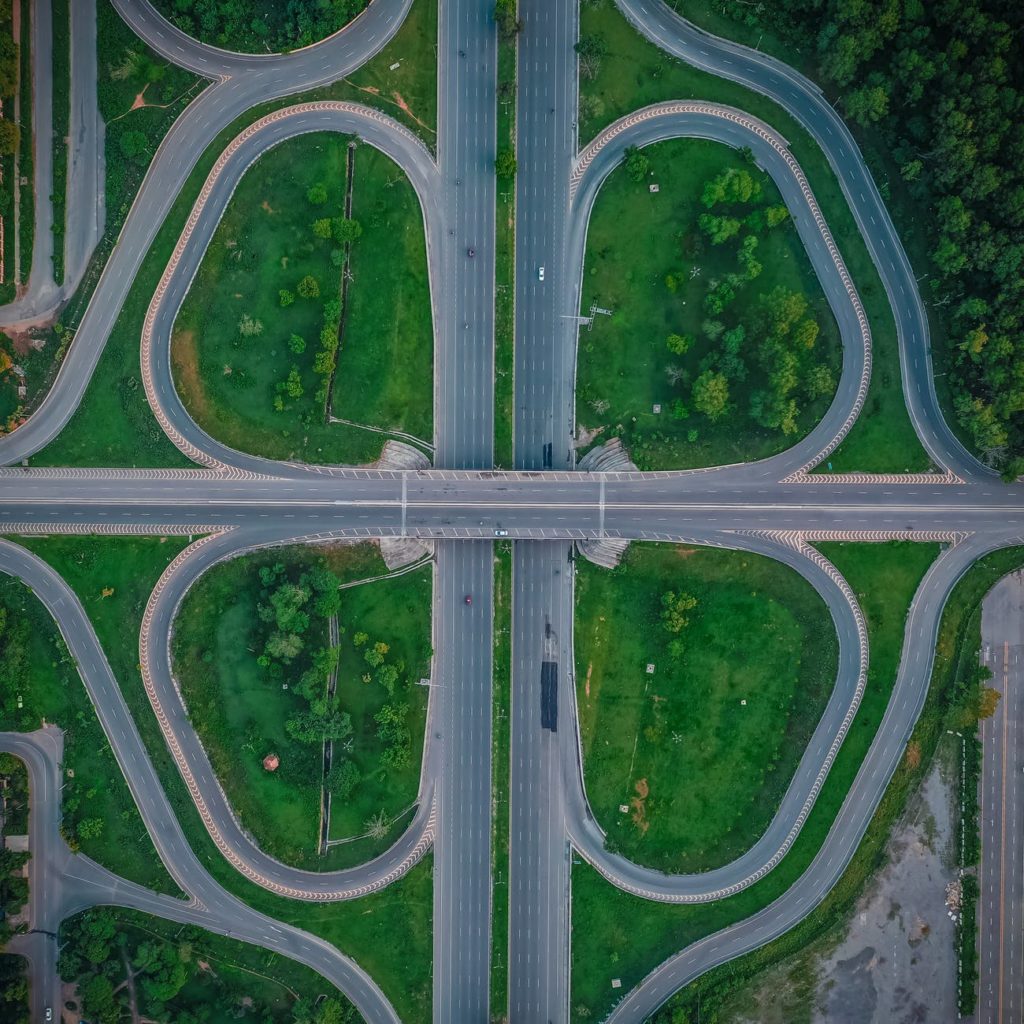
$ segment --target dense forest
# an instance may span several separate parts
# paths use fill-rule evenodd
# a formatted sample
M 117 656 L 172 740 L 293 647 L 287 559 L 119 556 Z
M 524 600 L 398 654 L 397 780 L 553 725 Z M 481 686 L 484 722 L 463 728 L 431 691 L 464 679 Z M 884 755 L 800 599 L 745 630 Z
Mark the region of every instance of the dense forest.
M 987 461 L 1012 475 L 1024 471 L 1024 140 L 1024 54 L 1020 43 L 1024 9 L 1016 0 L 775 0 L 771 3 L 714 3 L 714 7 L 753 27 L 768 28 L 813 56 L 814 72 L 850 122 L 881 134 L 881 141 L 895 159 L 914 208 L 928 231 L 930 267 L 918 266 L 924 297 L 946 336 L 946 350 L 935 353 L 947 365 L 956 416 L 977 451 Z M 675 4 L 685 15 L 687 3 Z
M 366 7 L 367 0 L 156 0 L 155 6 L 186 33 L 207 43 L 242 52 L 279 52 L 309 45 L 339 30 Z

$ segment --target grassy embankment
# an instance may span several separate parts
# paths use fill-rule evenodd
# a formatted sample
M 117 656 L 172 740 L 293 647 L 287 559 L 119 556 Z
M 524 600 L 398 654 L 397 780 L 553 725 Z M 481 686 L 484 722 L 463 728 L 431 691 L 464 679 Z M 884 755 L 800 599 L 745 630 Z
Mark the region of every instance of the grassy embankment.
M 625 991 L 634 986 L 658 963 L 697 939 L 752 914 L 789 888 L 809 865 L 836 816 L 882 719 L 898 667 L 905 617 L 915 590 L 938 550 L 937 545 L 892 543 L 875 545 L 822 545 L 826 554 L 844 574 L 859 599 L 868 623 L 871 658 L 866 692 L 857 715 L 813 809 L 788 855 L 765 879 L 733 897 L 708 905 L 678 907 L 636 900 L 609 885 L 588 866 L 577 866 L 573 873 L 573 943 L 572 1000 L 574 1019 L 601 1018 L 616 1000 L 609 979 L 620 977 Z
M 172 206 L 134 280 L 82 404 L 63 433 L 34 459 L 37 465 L 108 465 L 179 466 L 191 464 L 170 444 L 149 411 L 139 378 L 138 357 L 139 338 L 146 309 L 192 206 L 213 163 L 239 131 L 268 112 L 303 101 L 330 98 L 361 102 L 385 110 L 432 145 L 436 120 L 436 0 L 416 0 L 395 38 L 370 62 L 346 80 L 324 88 L 266 103 L 254 108 L 223 130 L 202 154 Z M 71 306 L 80 318 L 96 281 L 91 269 Z M 111 215 L 110 183 L 108 179 L 108 222 Z M 388 68 L 397 60 L 402 64 L 394 73 Z M 93 266 L 101 269 L 105 257 Z
M 338 336 L 338 317 L 326 311 L 341 308 L 343 243 L 314 234 L 312 223 L 345 216 L 346 159 L 355 160 L 353 216 L 364 232 L 352 245 L 348 297 L 332 405 L 335 416 L 382 430 L 397 430 L 432 439 L 432 333 L 421 210 L 411 185 L 391 160 L 366 145 L 349 150 L 349 136 L 320 132 L 288 140 L 266 153 L 246 172 L 224 214 L 176 321 L 172 353 L 176 386 L 189 412 L 206 431 L 230 446 L 272 458 L 335 463 L 369 462 L 377 457 L 387 435 L 327 421 L 326 383 L 333 360 L 322 361 L 321 351 Z M 310 188 L 325 186 L 328 201 L 316 204 L 306 199 Z M 299 386 L 295 392 L 282 391 L 293 367 Z M 301 281 L 315 280 L 317 294 L 303 296 Z M 243 336 L 245 318 L 259 326 L 259 335 Z M 289 338 L 302 339 L 294 349 Z
M 893 472 L 928 469 L 929 462 L 914 433 L 903 401 L 895 326 L 885 292 L 836 179 L 822 151 L 798 123 L 773 102 L 745 88 L 678 62 L 635 32 L 610 1 L 581 7 L 581 36 L 599 35 L 609 48 L 595 80 L 580 79 L 580 138 L 586 141 L 617 118 L 647 104 L 664 100 L 693 98 L 723 102 L 761 118 L 787 138 L 791 150 L 803 168 L 855 282 L 869 318 L 873 335 L 874 370 L 865 410 L 847 441 L 831 458 L 833 470 Z
M 64 753 L 65 778 L 62 805 L 62 830 L 69 843 L 105 866 L 131 880 L 174 895 L 179 891 L 160 863 L 71 656 L 48 611 L 18 579 L 0 575 L 0 609 L 6 609 L 6 625 L 0 636 L 0 645 L 6 670 L 0 682 L 0 704 L 5 728 L 20 731 L 34 731 L 43 721 L 55 723 L 65 730 Z M 102 586 L 81 596 L 86 609 L 106 601 Z M 79 555 L 82 566 L 91 558 L 87 549 Z M 170 554 L 176 553 L 179 545 L 168 541 Z
M 693 1015 L 699 1002 L 703 1012 L 714 1013 L 717 1008 L 739 1003 L 764 976 L 764 972 L 808 950 L 832 943 L 843 928 L 854 905 L 875 872 L 885 865 L 886 844 L 909 799 L 930 769 L 936 746 L 948 728 L 961 729 L 972 720 L 969 709 L 971 688 L 976 682 L 976 653 L 980 647 L 980 608 L 985 594 L 1003 575 L 1024 565 L 1024 548 L 1018 547 L 995 552 L 978 561 L 959 581 L 947 602 L 941 620 L 927 698 L 908 745 L 908 750 L 885 794 L 850 865 L 824 902 L 795 928 L 775 942 L 704 975 L 673 1000 L 660 1024 L 668 1024 L 668 1014 L 674 1008 Z M 965 919 L 964 997 L 961 1006 L 964 1014 L 973 1012 L 973 925 Z M 967 807 L 967 863 L 974 863 L 977 855 L 976 810 Z M 967 785 L 970 791 L 977 777 L 968 776 Z
M 728 863 L 753 845 L 771 820 L 833 688 L 837 663 L 837 643 L 829 611 L 808 582 L 781 563 L 754 554 L 706 548 L 633 545 L 619 571 L 611 573 L 584 562 L 578 562 L 576 609 L 576 677 L 588 797 L 610 845 L 631 860 L 672 872 L 700 872 Z M 684 592 L 698 600 L 679 636 L 685 651 L 674 658 L 669 647 L 676 638 L 661 620 L 663 594 Z M 653 676 L 644 671 L 648 663 L 656 665 Z
M 751 230 L 744 236 L 757 240 L 756 259 L 763 269 L 757 278 L 737 285 L 735 301 L 721 314 L 710 313 L 704 304 L 713 283 L 741 270 L 737 257 L 740 238 L 712 245 L 697 224 L 702 213 L 742 219 L 783 203 L 774 182 L 728 147 L 704 140 L 678 139 L 659 143 L 643 150 L 651 165 L 650 175 L 637 183 L 621 165 L 604 182 L 593 210 L 587 238 L 582 298 L 584 313 L 594 304 L 614 311 L 611 317 L 597 315 L 592 331 L 580 331 L 577 419 L 582 428 L 601 431 L 598 440 L 619 432 L 641 469 L 677 469 L 723 464 L 764 457 L 789 447 L 820 420 L 831 400 L 841 365 L 841 344 L 836 323 L 792 222 Z M 807 297 L 807 315 L 821 327 L 812 351 L 797 345 L 796 396 L 801 407 L 794 435 L 760 426 L 750 414 L 751 397 L 767 383 L 753 355 L 764 334 L 759 324 L 759 299 L 777 289 Z M 708 363 L 718 367 L 723 343 L 721 332 L 739 325 L 747 332 L 737 355 L 746 373 L 730 372 L 728 413 L 715 421 L 695 409 L 689 389 Z M 710 211 L 700 202 L 704 184 L 726 171 L 751 173 L 762 191 L 756 201 L 718 204 Z M 831 377 L 827 391 L 803 394 L 814 366 L 827 366 Z M 672 333 L 694 339 L 686 354 L 672 354 L 665 342 Z M 675 414 L 674 401 L 687 406 L 685 419 Z M 654 181 L 661 190 L 654 195 L 647 186 Z M 719 334 L 707 333 L 712 323 Z
M 308 664 L 308 651 L 327 644 L 326 621 L 316 620 L 322 636 L 305 635 L 305 649 L 286 670 L 287 689 L 269 678 L 257 662 L 261 567 L 276 564 L 307 566 L 324 556 L 328 568 L 345 584 L 387 572 L 375 545 L 274 549 L 247 555 L 215 567 L 198 582 L 184 601 L 174 634 L 174 665 L 191 717 L 235 813 L 263 850 L 287 863 L 313 870 L 327 870 L 365 862 L 391 845 L 409 821 L 398 817 L 415 802 L 418 787 L 427 694 L 416 682 L 427 673 L 430 651 L 430 567 L 398 577 L 344 589 L 338 619 L 342 631 L 337 693 L 343 710 L 352 715 L 352 743 L 336 744 L 336 760 L 348 759 L 357 765 L 361 779 L 350 794 L 333 802 L 330 839 L 351 839 L 365 834 L 368 819 L 381 812 L 392 825 L 384 837 L 362 839 L 332 848 L 326 860 L 318 854 L 321 783 L 321 747 L 292 740 L 284 725 L 305 703 L 294 687 Z M 388 661 L 406 666 L 403 675 L 414 683 L 403 691 L 410 708 L 407 723 L 413 738 L 411 758 L 404 768 L 389 770 L 380 765 L 383 748 L 374 718 L 388 699 L 381 685 L 362 680 L 369 669 L 352 639 L 361 632 L 390 646 Z M 271 774 L 262 769 L 262 758 L 270 752 L 278 753 L 282 766 Z
M 69 0 L 52 0 L 52 32 L 53 68 L 52 97 L 52 137 L 53 153 L 52 198 L 53 216 L 52 225 L 53 243 L 52 260 L 54 279 L 58 285 L 63 283 L 65 270 L 66 196 L 69 154 L 68 139 L 70 128 L 70 11 Z
M 223 886 L 259 910 L 318 934 L 358 961 L 380 985 L 404 1021 L 429 1020 L 431 1003 L 432 915 L 431 862 L 427 859 L 382 893 L 346 903 L 306 904 L 278 897 L 245 881 L 226 861 L 210 840 L 168 751 L 143 687 L 138 667 L 138 638 L 142 612 L 155 581 L 179 548 L 180 541 L 139 538 L 25 538 L 24 543 L 55 567 L 83 600 L 172 807 L 200 861 Z M 107 599 L 97 600 L 105 587 L 115 591 Z

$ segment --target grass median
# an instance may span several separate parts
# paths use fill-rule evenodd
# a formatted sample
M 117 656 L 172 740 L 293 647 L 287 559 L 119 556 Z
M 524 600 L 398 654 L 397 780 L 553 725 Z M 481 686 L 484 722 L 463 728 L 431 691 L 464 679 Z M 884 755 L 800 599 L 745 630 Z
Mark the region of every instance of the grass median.
M 191 465 L 166 438 L 150 412 L 141 384 L 139 366 L 139 339 L 147 307 L 208 172 L 228 144 L 241 130 L 267 113 L 296 103 L 321 99 L 342 99 L 379 107 L 431 140 L 436 116 L 436 57 L 437 13 L 436 0 L 416 0 L 395 38 L 373 59 L 347 79 L 324 88 L 259 105 L 244 114 L 223 130 L 202 154 L 172 206 L 134 280 L 80 407 L 59 437 L 32 459 L 36 465 L 125 466 L 165 467 Z M 389 66 L 399 59 L 404 76 L 401 97 L 422 97 L 422 105 L 405 112 L 383 84 L 389 82 Z M 68 322 L 73 328 L 84 311 L 98 275 L 89 276 L 72 303 L 76 318 Z
M 491 1020 L 502 1021 L 507 1013 L 508 1001 L 509 851 L 510 773 L 511 641 L 512 589 L 511 564 L 511 542 L 499 542 L 495 545 L 494 568 L 494 619 L 492 755 L 493 772 L 492 881 L 493 888 L 491 926 Z
M 574 1020 L 604 1017 L 617 998 L 610 979 L 620 978 L 623 992 L 633 987 L 655 966 L 690 943 L 760 910 L 792 885 L 811 862 L 831 826 L 883 717 L 897 672 L 906 615 L 917 586 L 939 550 L 937 545 L 901 543 L 821 545 L 857 593 L 868 623 L 871 657 L 867 687 L 861 706 L 814 807 L 789 853 L 767 877 L 735 896 L 712 904 L 684 907 L 641 901 L 614 888 L 586 864 L 573 868 L 573 924 L 572 1003 Z
M 589 140 L 612 121 L 644 105 L 664 100 L 695 98 L 729 104 L 762 119 L 788 139 L 791 150 L 805 172 L 864 303 L 873 333 L 874 371 L 864 413 L 851 435 L 830 460 L 835 471 L 897 472 L 928 469 L 929 462 L 915 435 L 903 400 L 895 325 L 885 292 L 842 191 L 821 149 L 793 118 L 772 101 L 741 86 L 681 63 L 640 36 L 608 0 L 581 7 L 580 37 L 600 40 L 605 50 L 593 78 L 580 77 L 580 138 Z
M 380 985 L 404 1021 L 428 1020 L 431 1012 L 432 910 L 432 871 L 429 857 L 384 891 L 352 902 L 312 904 L 280 898 L 244 880 L 213 845 L 171 758 L 144 689 L 138 667 L 138 636 L 145 603 L 162 570 L 181 548 L 180 540 L 152 538 L 55 537 L 31 539 L 25 543 L 59 571 L 84 603 L 177 818 L 200 861 L 220 884 L 254 908 L 319 935 L 356 960 Z M 102 590 L 111 589 L 115 592 L 101 600 Z

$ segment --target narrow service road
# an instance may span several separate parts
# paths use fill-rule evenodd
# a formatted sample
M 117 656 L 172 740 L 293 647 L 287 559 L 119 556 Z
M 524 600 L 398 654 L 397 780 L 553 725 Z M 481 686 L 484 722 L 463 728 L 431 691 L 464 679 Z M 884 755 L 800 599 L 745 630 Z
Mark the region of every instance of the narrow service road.
M 978 907 L 979 970 L 977 1024 L 999 1024 L 1024 1020 L 1024 844 L 1024 730 L 1021 726 L 1024 713 L 1024 573 L 1016 572 L 1002 579 L 985 598 L 982 611 L 982 661 L 994 674 L 988 684 L 1002 694 L 994 715 L 981 723 L 983 758 L 979 790 L 981 845 L 980 893 Z

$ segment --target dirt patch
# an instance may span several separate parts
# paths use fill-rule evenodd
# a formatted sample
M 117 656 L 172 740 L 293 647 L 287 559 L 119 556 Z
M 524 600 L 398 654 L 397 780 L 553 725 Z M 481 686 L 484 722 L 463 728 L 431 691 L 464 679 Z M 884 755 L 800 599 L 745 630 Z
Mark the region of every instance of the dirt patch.
M 276 213 L 275 209 L 271 207 L 271 206 L 267 200 L 264 200 L 261 204 L 261 209 L 270 214 Z
M 649 823 L 646 819 L 646 800 L 649 795 L 649 786 L 646 778 L 641 778 L 635 784 L 636 796 L 631 798 L 630 804 L 632 808 L 631 819 L 634 825 L 643 835 L 649 830 Z
M 589 662 L 587 670 L 585 684 L 585 695 L 589 701 L 590 696 L 590 686 L 593 663 Z
M 588 429 L 589 428 L 578 427 L 577 437 L 574 443 L 574 449 L 578 450 L 589 446 L 606 428 L 604 425 L 599 427 Z
M 674 549 L 677 557 L 685 559 L 697 554 L 697 549 L 678 546 Z
M 194 419 L 203 417 L 208 413 L 209 402 L 199 370 L 197 344 L 195 330 L 178 330 L 173 334 L 171 352 L 175 385 Z

